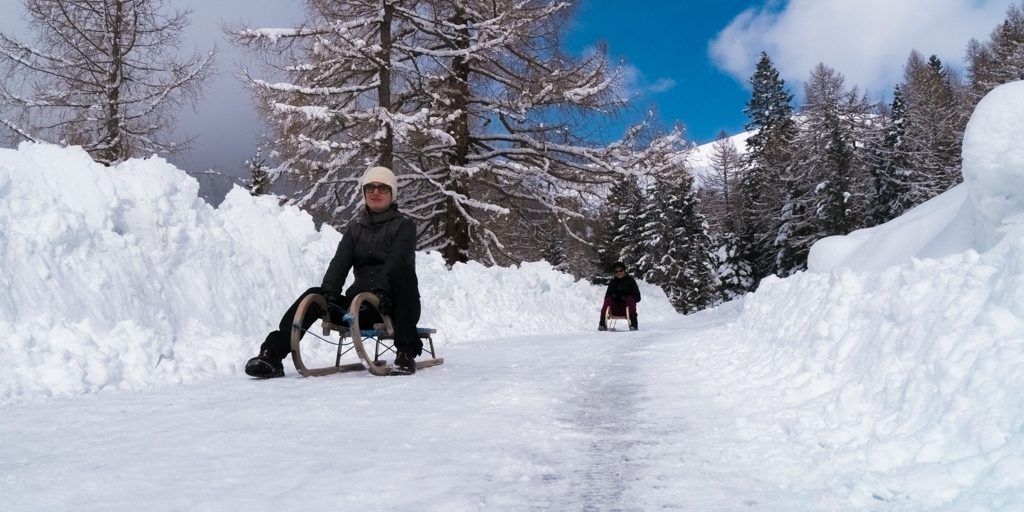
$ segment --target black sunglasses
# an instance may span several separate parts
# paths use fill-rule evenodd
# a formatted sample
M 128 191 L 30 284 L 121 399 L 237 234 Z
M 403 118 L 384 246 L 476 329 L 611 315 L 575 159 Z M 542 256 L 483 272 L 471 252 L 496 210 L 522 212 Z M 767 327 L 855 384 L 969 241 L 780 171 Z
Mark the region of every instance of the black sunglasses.
M 625 269 L 620 268 L 618 269 L 614 269 L 614 273 L 624 273 L 625 271 Z
M 389 185 L 380 183 L 370 183 L 363 186 L 363 192 L 366 194 L 373 192 L 384 193 L 390 194 L 392 189 Z

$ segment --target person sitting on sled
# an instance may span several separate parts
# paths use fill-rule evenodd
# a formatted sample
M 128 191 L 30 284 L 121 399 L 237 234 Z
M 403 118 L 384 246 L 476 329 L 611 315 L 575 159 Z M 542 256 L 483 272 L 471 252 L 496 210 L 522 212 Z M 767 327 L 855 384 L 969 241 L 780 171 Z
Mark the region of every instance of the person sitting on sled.
M 621 261 L 613 264 L 613 276 L 607 288 L 602 307 L 598 330 L 607 331 L 606 314 L 610 307 L 612 316 L 628 316 L 630 324 L 630 330 L 634 331 L 638 329 L 637 312 L 636 305 L 641 299 L 640 292 L 635 280 L 627 274 L 625 265 Z
M 413 374 L 416 369 L 415 358 L 422 353 L 422 340 L 418 337 L 416 327 L 420 317 L 421 307 L 415 263 L 416 226 L 409 217 L 399 212 L 395 199 L 398 192 L 397 180 L 390 168 L 370 167 L 360 179 L 365 207 L 347 227 L 320 286 L 308 289 L 294 302 L 281 319 L 278 329 L 269 333 L 261 346 L 259 355 L 249 360 L 245 368 L 246 374 L 259 378 L 284 377 L 282 361 L 291 351 L 290 334 L 295 313 L 304 297 L 315 292 L 325 297 L 332 322 L 339 323 L 355 296 L 362 292 L 373 292 L 380 300 L 379 308 L 366 307 L 360 312 L 359 325 L 371 325 L 382 321 L 381 314 L 391 316 L 393 323 L 396 355 L 392 374 Z M 315 305 L 308 310 L 302 324 L 304 331 L 325 313 Z M 354 282 L 342 296 L 341 291 L 351 269 L 354 275 Z

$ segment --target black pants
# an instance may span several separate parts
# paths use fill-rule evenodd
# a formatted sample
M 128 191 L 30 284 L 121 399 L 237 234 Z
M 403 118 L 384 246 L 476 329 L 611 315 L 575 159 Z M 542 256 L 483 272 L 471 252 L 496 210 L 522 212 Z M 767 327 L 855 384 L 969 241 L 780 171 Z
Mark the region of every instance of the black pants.
M 638 324 L 636 302 L 633 296 L 626 296 L 622 302 L 618 302 L 610 297 L 605 297 L 602 307 L 599 325 L 603 327 L 607 325 L 605 315 L 609 307 L 613 316 L 628 316 L 631 328 L 637 328 Z
M 393 304 L 391 316 L 393 322 L 395 338 L 394 343 L 397 350 L 418 357 L 422 351 L 422 342 L 417 335 L 416 326 L 419 320 L 421 309 L 418 293 L 397 293 L 392 299 Z M 291 330 L 295 314 L 301 302 L 307 295 L 315 293 L 323 295 L 323 290 L 319 287 L 314 287 L 307 290 L 298 297 L 282 317 L 277 330 L 270 332 L 261 346 L 261 353 L 265 350 L 278 359 L 284 359 L 291 351 Z M 363 329 L 383 320 L 374 307 L 367 304 L 360 313 L 359 324 Z M 307 311 L 302 321 L 303 331 L 307 330 L 315 321 L 322 317 L 324 313 L 318 305 L 314 304 Z M 342 311 L 331 311 L 331 322 L 341 323 L 341 316 L 347 311 L 352 298 L 343 296 Z M 399 288 L 395 291 L 406 291 Z

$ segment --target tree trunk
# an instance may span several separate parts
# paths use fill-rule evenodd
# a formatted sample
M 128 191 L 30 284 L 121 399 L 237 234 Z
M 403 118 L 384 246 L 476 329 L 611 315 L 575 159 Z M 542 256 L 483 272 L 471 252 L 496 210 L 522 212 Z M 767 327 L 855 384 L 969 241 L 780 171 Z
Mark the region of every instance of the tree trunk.
M 390 60 L 392 49 L 392 37 L 391 30 L 394 8 L 389 0 L 382 0 L 383 14 L 380 29 L 380 40 L 381 50 L 379 56 L 379 69 L 378 102 L 381 110 L 391 112 L 392 108 L 391 87 L 391 65 Z M 385 133 L 380 148 L 378 164 L 393 170 L 394 152 L 394 141 L 393 128 L 389 123 L 384 126 Z
M 450 126 L 450 133 L 456 141 L 449 158 L 448 183 L 446 188 L 456 194 L 469 197 L 467 184 L 452 172 L 451 167 L 464 167 L 468 162 L 470 137 L 469 128 L 469 104 L 470 94 L 469 81 L 470 67 L 464 54 L 459 54 L 453 61 L 449 87 L 452 95 L 452 108 L 458 111 L 458 115 Z M 464 216 L 460 214 L 456 201 L 449 197 L 445 202 L 445 236 L 446 244 L 442 252 L 447 265 L 468 261 L 470 243 L 469 228 Z M 464 13 L 457 9 L 451 23 L 460 26 L 457 42 L 458 50 L 467 50 L 470 44 L 470 36 Z
M 111 29 L 111 61 L 108 78 L 106 105 L 105 133 L 98 160 L 105 164 L 111 164 L 123 159 L 127 156 L 120 150 L 124 145 L 121 138 L 120 100 L 123 60 L 121 45 L 122 41 L 124 22 L 124 2 L 119 0 L 114 5 L 115 9 Z

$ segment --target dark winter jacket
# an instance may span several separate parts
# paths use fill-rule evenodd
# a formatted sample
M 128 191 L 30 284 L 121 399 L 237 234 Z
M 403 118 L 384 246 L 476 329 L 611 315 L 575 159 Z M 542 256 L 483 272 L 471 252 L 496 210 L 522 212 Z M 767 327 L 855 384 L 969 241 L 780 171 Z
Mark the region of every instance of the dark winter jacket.
M 400 287 L 405 294 L 412 290 L 418 298 L 418 284 L 415 268 L 416 227 L 411 219 L 398 211 L 396 203 L 387 210 L 380 213 L 373 213 L 365 209 L 362 214 L 348 225 L 324 277 L 321 287 L 328 292 L 340 293 L 350 269 L 354 269 L 354 282 L 346 292 L 351 299 L 358 293 L 380 291 L 394 295 L 393 286 Z
M 617 303 L 624 303 L 627 296 L 633 296 L 636 302 L 640 302 L 641 298 L 640 292 L 634 278 L 628 275 L 621 277 L 613 277 L 609 283 L 605 296 L 610 298 Z

